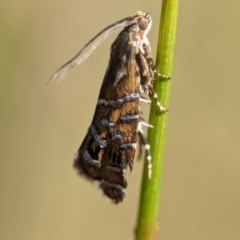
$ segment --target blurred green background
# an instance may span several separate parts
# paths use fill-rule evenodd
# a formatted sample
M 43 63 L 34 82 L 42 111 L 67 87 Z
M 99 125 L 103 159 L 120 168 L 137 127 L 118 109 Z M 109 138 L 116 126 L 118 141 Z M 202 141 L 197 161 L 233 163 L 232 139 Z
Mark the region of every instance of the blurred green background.
M 160 13 L 161 1 L 110 1 L 54 0 L 50 1 L 10 0 L 1 2 L 0 13 L 0 204 L 0 240 L 64 240 L 68 239 L 131 240 L 133 236 L 137 211 L 143 161 L 135 161 L 133 172 L 128 177 L 129 184 L 124 202 L 116 206 L 112 204 L 88 182 L 78 176 L 72 167 L 72 159 L 86 133 L 92 117 L 101 83 L 107 66 L 110 45 L 117 34 L 111 36 L 78 68 L 71 71 L 63 83 L 46 86 L 46 82 L 57 68 L 76 54 L 84 44 L 106 26 L 122 18 L 133 15 L 137 10 L 143 10 L 152 14 L 153 24 L 149 37 L 155 56 Z M 180 2 L 179 17 L 172 84 L 165 162 L 160 218 L 160 240 L 211 240 L 240 239 L 240 113 L 239 109 L 240 69 L 240 1 L 186 0 Z M 149 106 L 144 106 L 144 115 L 147 120 Z

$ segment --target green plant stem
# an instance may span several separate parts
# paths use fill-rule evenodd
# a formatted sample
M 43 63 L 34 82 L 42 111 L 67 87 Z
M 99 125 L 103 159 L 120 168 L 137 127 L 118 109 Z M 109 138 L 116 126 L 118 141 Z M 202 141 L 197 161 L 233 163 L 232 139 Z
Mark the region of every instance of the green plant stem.
M 149 129 L 148 136 L 149 143 L 151 147 L 152 161 L 153 166 L 151 179 L 148 178 L 148 174 L 147 161 L 144 167 L 139 208 L 139 212 L 137 221 L 136 236 L 136 240 L 153 240 L 157 238 L 159 208 L 163 167 L 164 148 L 166 136 L 166 129 L 168 114 L 168 112 L 160 112 L 154 103 L 151 105 L 150 118 L 150 122 L 154 127 L 153 129 Z M 162 0 L 162 10 L 160 24 L 158 47 L 157 53 L 156 68 L 160 73 L 169 76 L 171 76 L 172 71 L 175 41 L 178 10 L 178 0 Z M 162 80 L 157 79 L 154 84 L 154 88 L 163 106 L 169 106 L 170 85 L 171 80 Z

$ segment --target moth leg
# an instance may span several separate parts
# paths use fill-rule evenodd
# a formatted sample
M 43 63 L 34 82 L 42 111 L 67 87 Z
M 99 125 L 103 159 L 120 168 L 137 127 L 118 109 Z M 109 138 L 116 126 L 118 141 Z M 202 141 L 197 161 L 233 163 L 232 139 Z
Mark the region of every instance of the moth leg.
M 152 165 L 151 161 L 152 159 L 150 151 L 150 146 L 145 135 L 144 134 L 141 127 L 141 123 L 140 121 L 138 129 L 138 133 L 140 140 L 146 151 L 146 153 L 148 164 L 148 177 L 151 178 L 152 172 Z
M 158 100 L 158 97 L 154 90 L 152 86 L 153 79 L 151 70 L 156 72 L 153 61 L 152 57 L 148 54 L 150 54 L 150 50 L 149 50 L 146 45 L 144 49 L 145 53 L 145 54 L 139 53 L 136 57 L 139 66 L 140 72 L 140 86 L 143 92 L 144 92 L 150 95 L 155 101 L 160 110 L 160 111 L 165 112 L 167 111 L 161 104 Z M 165 76 L 163 75 L 159 74 L 163 77 Z
M 154 99 L 156 104 L 162 113 L 163 112 L 167 112 L 169 110 L 167 109 L 161 105 L 160 100 L 159 102 L 158 97 L 152 86 L 149 85 L 148 87 L 149 95 Z
M 142 96 L 140 96 L 139 101 L 142 102 L 147 103 L 147 104 L 151 103 L 151 100 L 147 99 Z
M 154 61 L 151 54 L 151 48 L 149 43 L 147 39 L 145 39 L 145 41 L 143 45 L 142 46 L 142 52 L 145 58 L 149 68 L 150 69 L 154 72 L 153 73 L 160 77 L 164 80 L 169 80 L 170 78 L 171 77 L 162 74 L 157 71 L 155 67 Z
M 149 127 L 149 128 L 153 128 L 153 125 L 148 124 L 150 123 L 145 122 L 143 118 L 141 118 L 141 121 L 139 123 L 138 131 L 141 131 L 143 134 L 142 127 L 142 126 Z M 143 152 L 143 146 L 142 141 L 138 139 L 139 146 L 138 159 L 141 159 Z
M 161 73 L 157 71 L 155 66 L 154 61 L 152 58 L 153 57 L 146 57 L 146 60 L 150 69 L 151 69 L 153 73 L 157 75 L 157 76 L 161 78 L 161 80 L 170 80 L 170 77 Z
M 157 76 L 161 78 L 161 80 L 170 80 L 171 78 L 169 76 L 165 75 L 162 74 L 157 71 L 154 65 L 152 65 L 151 67 L 150 65 L 152 72 L 153 70 L 153 73 L 157 75 Z

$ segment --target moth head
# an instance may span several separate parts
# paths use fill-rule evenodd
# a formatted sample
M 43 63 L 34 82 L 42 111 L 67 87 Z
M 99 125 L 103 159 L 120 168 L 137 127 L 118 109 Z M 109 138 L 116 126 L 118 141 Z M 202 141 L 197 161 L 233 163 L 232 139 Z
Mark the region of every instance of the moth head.
M 149 31 L 151 27 L 152 23 L 152 19 L 150 15 L 150 14 L 143 12 L 140 11 L 135 14 L 139 17 L 138 27 L 139 29 L 139 32 L 142 38 L 145 38 Z

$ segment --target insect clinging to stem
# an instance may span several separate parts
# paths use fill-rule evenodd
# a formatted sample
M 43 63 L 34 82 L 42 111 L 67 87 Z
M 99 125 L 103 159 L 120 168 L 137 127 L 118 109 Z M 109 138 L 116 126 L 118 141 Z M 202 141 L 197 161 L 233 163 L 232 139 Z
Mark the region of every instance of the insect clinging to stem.
M 118 203 L 122 201 L 125 195 L 127 184 L 124 174 L 128 167 L 132 170 L 137 142 L 139 138 L 146 150 L 148 165 L 148 174 L 150 179 L 152 170 L 150 147 L 142 130 L 142 126 L 153 127 L 144 122 L 140 115 L 140 102 L 150 103 L 151 101 L 141 96 L 142 92 L 153 98 L 161 112 L 167 111 L 160 103 L 152 85 L 155 73 L 163 79 L 168 79 L 169 77 L 158 73 L 155 68 L 153 59 L 151 53 L 151 48 L 147 36 L 152 24 L 152 17 L 147 13 L 139 11 L 133 16 L 125 18 L 109 26 L 103 30 L 87 43 L 75 57 L 59 68 L 53 76 L 50 81 L 57 80 L 62 81 L 70 69 L 85 61 L 96 48 L 102 42 L 113 32 L 118 29 L 123 28 L 111 46 L 110 57 L 108 65 L 100 91 L 94 115 L 92 121 L 85 137 L 74 158 L 74 166 L 80 174 L 91 180 L 97 180 L 101 189 L 114 203 Z

